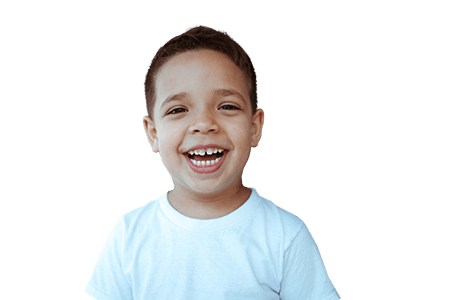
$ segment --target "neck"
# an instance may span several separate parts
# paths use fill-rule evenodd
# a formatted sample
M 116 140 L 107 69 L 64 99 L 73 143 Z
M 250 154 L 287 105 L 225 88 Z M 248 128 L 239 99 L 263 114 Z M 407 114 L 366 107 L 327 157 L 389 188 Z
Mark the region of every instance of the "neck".
M 226 191 L 207 193 L 200 193 L 191 191 L 187 191 L 176 186 L 173 190 L 168 193 L 168 199 L 173 208 L 182 214 L 191 218 L 200 219 L 210 219 L 219 218 L 228 214 L 234 211 L 246 202 L 251 193 L 251 189 L 244 187 L 241 182 L 239 185 Z

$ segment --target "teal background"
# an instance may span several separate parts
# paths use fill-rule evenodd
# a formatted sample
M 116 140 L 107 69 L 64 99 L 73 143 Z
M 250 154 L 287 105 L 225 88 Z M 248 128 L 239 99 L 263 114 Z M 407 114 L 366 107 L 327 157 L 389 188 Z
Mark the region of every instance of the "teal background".
M 256 188 L 263 195 L 304 220 L 317 241 L 330 277 L 343 299 L 457 299 L 463 297 L 465 238 L 465 148 L 466 78 L 465 5 L 462 1 L 311 1 L 307 2 L 211 1 L 199 2 L 117 1 L 2 1 L 0 8 L 1 54 L 0 58 L 1 202 L 2 299 L 91 299 L 83 291 L 102 247 L 114 224 L 121 215 L 158 197 L 173 186 L 158 155 L 152 153 L 143 131 L 142 118 L 145 113 L 143 81 L 147 66 L 158 47 L 185 28 L 199 23 L 225 29 L 248 51 L 258 72 L 259 106 L 265 110 L 265 125 L 260 146 L 253 150 L 244 175 L 245 184 Z

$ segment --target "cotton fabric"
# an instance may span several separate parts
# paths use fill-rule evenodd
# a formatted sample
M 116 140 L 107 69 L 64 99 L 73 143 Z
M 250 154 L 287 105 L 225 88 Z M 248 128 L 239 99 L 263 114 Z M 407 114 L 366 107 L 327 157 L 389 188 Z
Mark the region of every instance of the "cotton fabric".
M 85 291 L 97 300 L 178 299 L 273 300 L 277 299 L 290 300 L 335 300 L 340 298 L 328 276 L 317 246 L 303 221 L 292 214 L 278 207 L 268 200 L 259 196 L 253 188 L 250 197 L 240 208 L 221 218 L 206 220 L 193 219 L 181 214 L 170 205 L 166 194 L 144 206 L 127 213 L 118 221 L 107 239 Z

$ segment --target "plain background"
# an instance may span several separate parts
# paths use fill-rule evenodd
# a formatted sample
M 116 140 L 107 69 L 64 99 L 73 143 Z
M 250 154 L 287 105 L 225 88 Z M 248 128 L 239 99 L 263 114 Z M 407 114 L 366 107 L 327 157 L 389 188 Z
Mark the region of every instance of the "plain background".
M 204 25 L 227 32 L 249 53 L 257 71 L 259 106 L 266 112 L 263 137 L 258 148 L 253 150 L 244 174 L 244 185 L 255 187 L 260 194 L 304 220 L 317 242 L 330 277 L 343 299 L 465 299 L 466 265 L 465 255 L 466 145 L 466 12 L 463 1 L 402 1 L 272 1 L 261 5 L 246 1 L 21 1 L 0 4 L 1 49 L 0 61 L 1 189 L 0 226 L 2 242 L 0 260 L 2 274 L 0 299 L 89 299 L 84 290 L 105 240 L 117 220 L 125 213 L 149 202 L 173 187 L 157 153 L 152 152 L 144 132 L 142 118 L 146 115 L 143 82 L 150 63 L 157 50 L 171 38 L 196 25 Z

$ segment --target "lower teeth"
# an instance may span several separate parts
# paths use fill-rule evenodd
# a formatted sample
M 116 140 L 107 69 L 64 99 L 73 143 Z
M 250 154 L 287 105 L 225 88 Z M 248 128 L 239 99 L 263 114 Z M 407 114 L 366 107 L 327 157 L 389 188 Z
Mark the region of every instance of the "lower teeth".
M 191 159 L 192 163 L 197 166 L 208 166 L 216 164 L 220 159 L 221 158 L 217 158 L 217 159 L 209 161 L 197 161 L 193 159 Z

